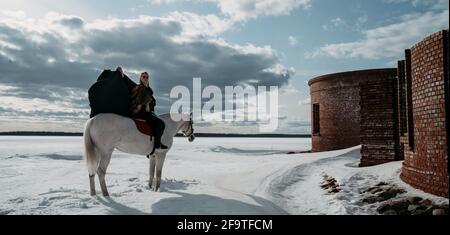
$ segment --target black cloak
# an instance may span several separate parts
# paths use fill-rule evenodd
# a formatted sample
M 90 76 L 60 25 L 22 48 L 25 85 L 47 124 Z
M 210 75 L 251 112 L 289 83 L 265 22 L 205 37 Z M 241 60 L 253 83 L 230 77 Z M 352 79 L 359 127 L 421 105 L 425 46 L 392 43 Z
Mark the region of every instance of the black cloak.
M 131 117 L 131 90 L 138 85 L 125 75 L 126 76 L 122 77 L 119 71 L 104 70 L 98 78 L 96 83 L 93 84 L 88 91 L 90 107 L 91 107 L 91 112 L 90 116 L 91 118 L 101 113 L 112 113 L 127 117 Z

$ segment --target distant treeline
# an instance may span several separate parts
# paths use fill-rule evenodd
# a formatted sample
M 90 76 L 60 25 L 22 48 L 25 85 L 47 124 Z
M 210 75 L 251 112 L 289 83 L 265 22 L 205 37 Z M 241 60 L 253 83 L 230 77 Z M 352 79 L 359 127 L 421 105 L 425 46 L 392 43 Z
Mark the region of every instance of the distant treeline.
M 234 138 L 238 137 L 253 138 L 311 138 L 311 135 L 307 134 L 287 135 L 289 134 L 231 134 L 209 133 L 196 133 L 195 136 L 198 137 L 213 137 L 228 138 L 226 137 Z M 57 132 L 41 132 L 23 131 L 18 132 L 0 132 L 0 136 L 83 136 L 83 133 L 79 133 Z M 177 137 L 182 137 L 182 134 L 177 134 Z
M 311 135 L 307 134 L 298 134 L 294 135 L 286 134 L 231 134 L 213 133 L 196 133 L 195 136 L 198 137 L 232 137 L 236 138 L 237 137 L 256 138 L 311 138 Z M 182 136 L 182 133 L 177 135 Z
M 43 132 L 25 131 L 21 131 L 19 132 L 0 132 L 0 136 L 83 136 L 83 133 L 77 133 L 59 132 Z

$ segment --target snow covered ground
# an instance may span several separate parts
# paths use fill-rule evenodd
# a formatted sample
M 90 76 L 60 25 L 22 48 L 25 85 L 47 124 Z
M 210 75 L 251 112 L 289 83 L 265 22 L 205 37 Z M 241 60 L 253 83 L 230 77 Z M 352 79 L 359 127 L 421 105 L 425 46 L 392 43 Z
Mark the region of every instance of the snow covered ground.
M 446 199 L 432 196 L 411 188 L 399 180 L 401 161 L 368 168 L 357 168 L 359 157 L 359 147 L 338 151 L 323 153 L 285 154 L 291 151 L 310 150 L 310 139 L 290 138 L 197 138 L 194 143 L 190 143 L 184 138 L 176 138 L 174 147 L 169 153 L 163 169 L 163 179 L 160 192 L 149 191 L 148 185 L 148 161 L 145 157 L 115 152 L 109 168 L 106 179 L 111 197 L 89 196 L 88 177 L 82 155 L 82 137 L 0 137 L 0 214 L 376 214 L 376 205 L 362 204 L 360 191 L 383 181 L 396 184 L 409 192 L 405 195 L 417 195 L 439 202 L 449 201 Z M 319 187 L 324 175 L 333 176 L 341 186 L 342 191 L 336 194 L 329 195 Z

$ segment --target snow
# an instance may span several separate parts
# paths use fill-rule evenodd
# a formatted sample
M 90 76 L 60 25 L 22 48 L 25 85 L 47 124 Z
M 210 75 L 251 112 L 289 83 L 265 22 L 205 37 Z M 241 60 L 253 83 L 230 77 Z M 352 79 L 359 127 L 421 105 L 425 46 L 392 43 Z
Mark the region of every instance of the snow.
M 410 187 L 398 178 L 402 162 L 395 162 L 373 167 L 357 168 L 360 147 L 323 153 L 286 154 L 289 152 L 310 150 L 311 139 L 293 138 L 198 138 L 191 144 L 184 138 L 175 138 L 174 148 L 170 150 L 163 169 L 163 178 L 160 192 L 154 192 L 148 189 L 148 159 L 144 157 L 115 152 L 107 173 L 106 179 L 111 197 L 90 196 L 87 171 L 82 156 L 82 137 L 0 137 L 0 214 L 189 214 L 376 214 L 376 205 L 366 205 L 360 202 L 362 197 L 359 192 L 382 181 L 396 184 L 409 192 L 405 195 L 421 196 L 439 202 L 444 202 L 449 200 L 430 195 Z M 319 187 L 324 175 L 332 176 L 337 180 L 343 190 L 339 193 L 331 195 Z

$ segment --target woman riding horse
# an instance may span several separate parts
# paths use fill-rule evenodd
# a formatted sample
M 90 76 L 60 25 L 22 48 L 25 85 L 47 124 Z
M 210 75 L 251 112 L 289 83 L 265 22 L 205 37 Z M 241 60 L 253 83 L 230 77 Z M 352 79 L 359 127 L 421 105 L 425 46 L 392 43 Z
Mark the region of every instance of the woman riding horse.
M 154 108 L 156 105 L 156 100 L 152 89 L 149 85 L 150 76 L 147 72 L 144 72 L 140 74 L 139 85 L 135 87 L 132 91 L 132 118 L 145 119 L 152 129 L 153 135 L 155 140 L 154 145 L 154 149 L 167 149 L 168 147 L 161 143 L 161 138 L 164 132 L 165 127 L 165 123 L 159 118 L 158 118 L 154 112 Z

